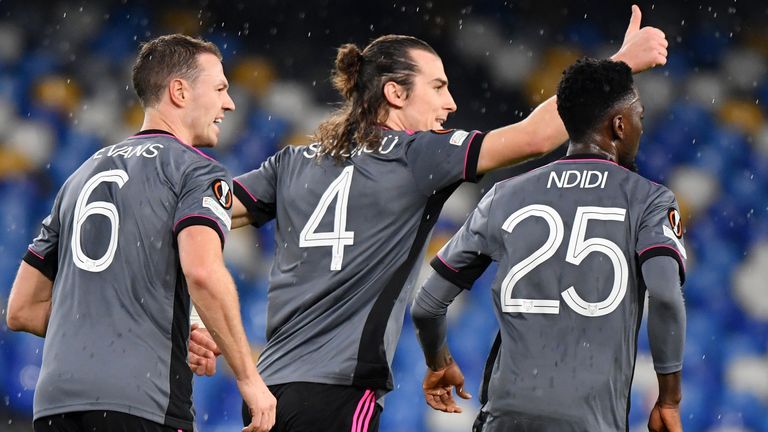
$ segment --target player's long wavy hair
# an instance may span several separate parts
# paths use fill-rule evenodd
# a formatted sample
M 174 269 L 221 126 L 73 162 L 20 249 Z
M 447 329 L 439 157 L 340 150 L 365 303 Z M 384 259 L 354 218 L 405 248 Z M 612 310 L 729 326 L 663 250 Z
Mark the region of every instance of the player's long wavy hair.
M 334 86 L 344 98 L 343 104 L 330 118 L 319 125 L 314 138 L 320 145 L 319 154 L 329 155 L 340 162 L 349 157 L 357 146 L 370 151 L 378 149 L 382 136 L 382 125 L 386 120 L 388 113 L 388 103 L 382 90 L 387 82 L 392 81 L 402 86 L 408 94 L 412 90 L 413 78 L 417 71 L 417 66 L 408 53 L 415 49 L 423 50 L 437 55 L 430 45 L 415 37 L 399 35 L 387 35 L 375 39 L 361 52 L 355 44 L 345 44 L 338 49 L 332 80 Z

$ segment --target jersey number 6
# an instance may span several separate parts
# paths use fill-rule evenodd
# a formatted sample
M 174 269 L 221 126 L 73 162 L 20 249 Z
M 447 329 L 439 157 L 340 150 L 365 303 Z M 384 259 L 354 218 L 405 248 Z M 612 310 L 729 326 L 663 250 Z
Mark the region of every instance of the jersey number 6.
M 124 170 L 110 170 L 101 172 L 93 176 L 86 182 L 78 196 L 74 210 L 73 233 L 71 243 L 72 256 L 74 264 L 80 269 L 91 272 L 100 272 L 108 268 L 115 256 L 118 241 L 119 217 L 117 210 L 114 204 L 104 201 L 95 201 L 88 203 L 88 199 L 98 185 L 103 182 L 115 182 L 120 189 L 130 179 Z M 111 228 L 107 250 L 102 257 L 95 259 L 88 257 L 82 249 L 81 240 L 81 232 L 84 221 L 92 215 L 101 215 L 106 217 L 110 220 Z
M 578 265 L 590 254 L 594 252 L 601 253 L 607 256 L 611 262 L 614 270 L 614 277 L 611 291 L 605 299 L 599 302 L 588 302 L 580 297 L 573 285 L 561 294 L 566 304 L 578 314 L 589 317 L 596 317 L 609 314 L 617 308 L 626 294 L 629 270 L 626 258 L 618 245 L 608 239 L 597 237 L 585 239 L 587 226 L 590 220 L 616 221 L 621 222 L 625 220 L 626 209 L 618 208 L 584 206 L 577 209 L 565 259 L 569 263 Z M 531 255 L 514 266 L 503 280 L 501 288 L 501 306 L 503 312 L 535 313 L 546 314 L 559 314 L 560 300 L 512 298 L 512 292 L 515 285 L 528 273 L 554 255 L 563 240 L 564 230 L 562 219 L 555 209 L 549 206 L 536 204 L 527 206 L 510 215 L 501 228 L 510 234 L 520 222 L 530 217 L 539 217 L 545 220 L 549 227 L 549 235 L 544 244 Z

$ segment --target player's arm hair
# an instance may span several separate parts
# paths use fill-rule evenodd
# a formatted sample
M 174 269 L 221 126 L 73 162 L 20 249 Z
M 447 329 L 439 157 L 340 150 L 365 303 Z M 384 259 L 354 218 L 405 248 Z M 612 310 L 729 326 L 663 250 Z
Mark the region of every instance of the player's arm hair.
M 423 285 L 419 290 L 411 306 L 411 316 L 415 326 L 418 338 L 425 356 L 426 363 L 431 370 L 436 371 L 444 368 L 454 362 L 447 344 L 447 327 L 446 316 L 448 307 L 463 290 L 445 279 L 433 270 Z
M 11 290 L 6 311 L 6 319 L 8 328 L 14 331 L 25 331 L 41 337 L 45 337 L 51 312 L 53 282 L 36 268 L 22 261 Z
M 231 227 L 234 229 L 253 224 L 254 220 L 252 216 L 248 211 L 243 203 L 235 196 L 232 208 L 232 222 Z
M 217 344 L 238 381 L 252 383 L 262 380 L 255 367 L 250 348 L 241 319 L 239 302 L 234 282 L 224 263 L 219 235 L 212 229 L 206 226 L 194 225 L 184 229 L 178 234 L 179 256 L 191 299 L 204 323 Z
M 648 319 L 648 328 L 650 347 L 659 384 L 659 401 L 671 405 L 679 404 L 681 398 L 680 373 L 682 365 L 686 326 L 686 315 L 677 260 L 667 256 L 658 256 L 645 261 L 642 266 L 642 275 L 649 294 Z

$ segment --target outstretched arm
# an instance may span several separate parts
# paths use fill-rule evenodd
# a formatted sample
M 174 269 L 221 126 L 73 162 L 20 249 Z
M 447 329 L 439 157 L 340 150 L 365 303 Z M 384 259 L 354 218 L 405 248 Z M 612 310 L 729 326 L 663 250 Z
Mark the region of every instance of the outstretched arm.
M 425 284 L 419 291 L 411 307 L 411 315 L 429 368 L 423 382 L 423 390 L 426 402 L 434 409 L 451 413 L 461 413 L 462 411 L 453 398 L 451 389 L 455 387 L 457 395 L 465 399 L 471 398 L 470 394 L 464 390 L 464 378 L 462 372 L 451 356 L 447 343 L 447 332 L 446 317 L 447 309 L 451 302 L 460 294 L 462 290 L 441 277 L 433 271 Z
M 551 97 L 537 107 L 530 115 L 520 122 L 490 131 L 484 138 L 478 161 L 477 173 L 483 173 L 519 162 L 551 152 L 569 138 L 557 111 L 556 98 Z M 666 63 L 668 43 L 663 32 L 656 28 L 648 26 L 640 28 L 641 14 L 639 6 L 633 5 L 631 18 L 621 48 L 610 59 L 627 63 L 635 74 Z

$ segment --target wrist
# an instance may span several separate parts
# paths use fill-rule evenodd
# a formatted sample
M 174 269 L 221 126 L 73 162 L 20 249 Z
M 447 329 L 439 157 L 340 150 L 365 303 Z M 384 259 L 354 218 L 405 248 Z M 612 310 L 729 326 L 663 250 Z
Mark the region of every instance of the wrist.
M 630 64 L 627 60 L 623 58 L 621 51 L 619 51 L 613 55 L 609 58 L 611 61 L 618 62 L 622 62 L 628 65 L 632 71 L 633 75 L 634 74 L 638 73 L 638 70 Z
M 432 361 L 428 361 L 427 365 L 431 371 L 436 372 L 440 371 L 445 369 L 454 363 L 454 360 L 451 354 L 447 349 L 443 349 L 438 353 Z

